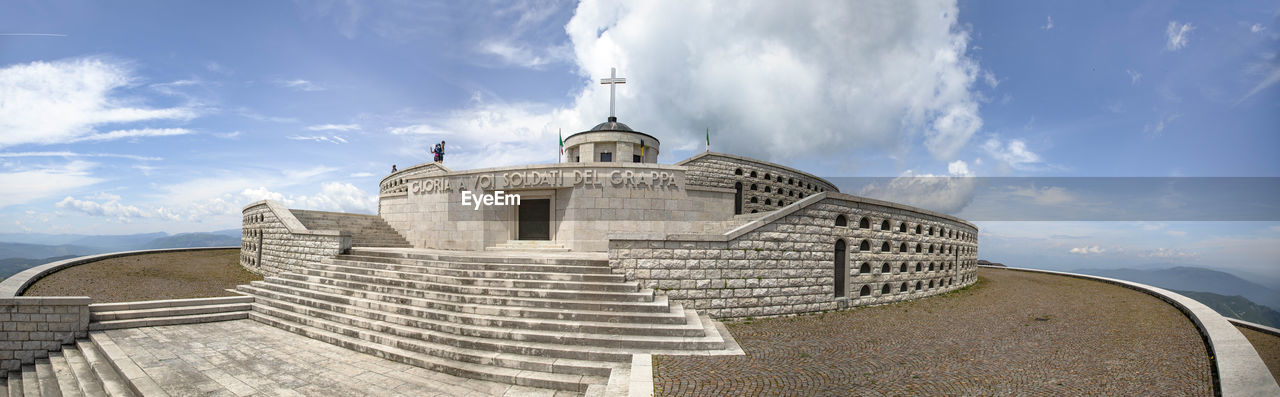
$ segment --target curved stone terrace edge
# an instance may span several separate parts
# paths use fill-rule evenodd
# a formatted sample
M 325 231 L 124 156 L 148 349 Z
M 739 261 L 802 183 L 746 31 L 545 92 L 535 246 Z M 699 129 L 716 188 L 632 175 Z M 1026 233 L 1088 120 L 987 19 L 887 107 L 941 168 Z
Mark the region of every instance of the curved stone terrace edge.
M 202 247 L 155 249 L 114 252 L 77 257 L 49 263 L 24 270 L 0 282 L 0 298 L 18 298 L 28 288 L 37 281 L 45 276 L 64 269 L 80 265 L 107 259 L 129 256 L 158 253 L 209 250 L 238 249 L 238 246 L 221 246 L 219 247 Z
M 686 164 L 705 157 L 711 157 L 716 156 L 766 166 L 775 167 L 789 172 L 793 172 L 800 175 L 812 178 L 828 185 L 827 187 L 838 192 L 840 190 L 834 184 L 824 178 L 816 176 L 807 172 L 784 165 L 733 154 L 714 152 L 704 152 L 673 164 L 677 166 L 684 166 Z
M 1180 310 L 1196 325 L 1210 351 L 1215 387 L 1223 396 L 1280 396 L 1280 386 L 1272 376 L 1268 368 L 1252 345 L 1232 323 L 1212 309 L 1201 303 L 1185 296 L 1160 288 L 1144 284 L 1111 278 L 1063 272 L 1036 269 L 979 265 L 980 267 L 1042 273 L 1094 280 L 1129 288 L 1154 296 L 1172 305 Z

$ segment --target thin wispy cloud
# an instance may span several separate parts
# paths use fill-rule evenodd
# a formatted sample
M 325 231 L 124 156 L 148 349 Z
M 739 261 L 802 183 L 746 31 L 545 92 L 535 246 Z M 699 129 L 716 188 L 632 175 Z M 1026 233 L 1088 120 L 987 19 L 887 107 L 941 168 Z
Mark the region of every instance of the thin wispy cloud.
M 1054 27 L 1054 23 L 1052 17 L 1048 15 L 1047 19 L 1046 24 L 1039 27 L 1043 30 L 1050 30 Z
M 144 156 L 125 154 L 101 153 L 81 153 L 66 151 L 49 151 L 45 152 L 0 152 L 0 158 L 17 157 L 90 157 L 119 158 L 143 161 L 159 161 L 164 159 L 160 157 Z
M 172 136 L 193 134 L 194 131 L 183 128 L 147 128 L 143 129 L 117 130 L 104 133 L 96 133 L 84 136 L 71 141 L 71 142 L 94 141 L 105 141 L 130 138 Z
M 1126 69 L 1126 73 L 1130 76 L 1132 86 L 1133 85 L 1137 85 L 1141 80 L 1144 74 L 1130 69 Z
M 1188 43 L 1189 35 L 1195 28 L 1191 23 L 1184 23 L 1181 24 L 1176 21 L 1170 21 L 1166 29 L 1167 42 L 1165 47 L 1170 51 L 1176 51 L 1185 47 Z
M 318 91 L 322 91 L 326 89 L 310 81 L 302 79 L 293 79 L 291 80 L 277 80 L 275 83 L 282 87 L 303 91 L 311 92 Z
M 347 138 L 336 136 L 297 136 L 297 133 L 296 136 L 288 136 L 289 140 L 300 141 L 325 142 L 334 143 L 347 143 Z
M 43 33 L 0 33 L 0 36 L 25 36 L 48 37 L 68 37 L 68 34 Z
M 308 126 L 306 130 L 313 131 L 346 131 L 359 130 L 360 126 L 356 124 L 322 124 L 320 125 L 316 125 Z

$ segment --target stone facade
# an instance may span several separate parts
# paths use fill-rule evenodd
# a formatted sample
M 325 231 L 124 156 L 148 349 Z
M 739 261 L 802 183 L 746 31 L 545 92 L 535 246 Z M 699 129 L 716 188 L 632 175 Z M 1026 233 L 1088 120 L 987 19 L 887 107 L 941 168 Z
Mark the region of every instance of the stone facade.
M 260 201 L 245 207 L 243 211 L 242 242 L 240 263 L 247 270 L 266 276 L 272 276 L 283 272 L 300 270 L 310 263 L 314 263 L 346 251 L 352 246 L 352 238 L 350 234 L 338 231 L 310 230 L 297 220 L 288 209 L 275 202 Z
M 703 153 L 676 164 L 688 168 L 687 174 L 690 186 L 702 186 L 734 190 L 736 195 L 740 188 L 741 214 L 765 212 L 776 210 L 814 194 L 824 192 L 838 192 L 838 188 L 823 179 L 804 172 L 787 167 L 744 157 L 719 153 Z
M 717 318 L 756 317 L 831 310 L 844 307 L 880 304 L 941 294 L 976 282 L 977 228 L 961 219 L 901 205 L 836 193 L 819 193 L 789 207 L 722 235 L 615 235 L 610 240 L 610 265 L 618 272 L 667 294 L 670 298 Z M 836 264 L 837 247 L 843 242 L 844 263 Z M 836 276 L 844 279 L 842 290 L 836 290 Z M 868 227 L 860 227 L 865 217 Z
M 37 358 L 48 357 L 48 352 L 60 350 L 64 344 L 74 343 L 75 339 L 87 337 L 90 317 L 89 305 L 92 299 L 86 297 L 13 297 L 0 299 L 0 334 L 6 335 L 0 342 L 0 369 L 7 371 L 17 371 L 24 365 L 33 364 Z
M 493 193 L 500 190 L 507 194 L 519 194 L 522 199 L 549 199 L 551 203 L 550 226 L 551 240 L 575 251 L 607 251 L 607 234 L 622 232 L 681 233 L 700 232 L 733 217 L 733 191 L 701 186 L 690 186 L 686 183 L 684 167 L 646 163 L 588 163 L 584 162 L 496 168 L 425 174 L 408 177 L 393 175 L 386 179 L 406 181 L 401 184 L 383 182 L 394 191 L 403 187 L 403 191 L 382 193 L 378 213 L 415 247 L 466 250 L 479 250 L 517 239 L 516 206 L 484 206 L 476 208 L 460 204 L 463 190 L 476 194 Z

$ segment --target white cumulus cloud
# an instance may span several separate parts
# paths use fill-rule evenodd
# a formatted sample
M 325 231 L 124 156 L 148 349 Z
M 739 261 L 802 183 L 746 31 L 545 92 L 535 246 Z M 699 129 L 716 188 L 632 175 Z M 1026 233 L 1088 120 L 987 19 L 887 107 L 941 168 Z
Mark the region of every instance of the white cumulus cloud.
M 883 185 L 875 183 L 864 186 L 857 193 L 862 196 L 902 203 L 944 213 L 957 213 L 973 200 L 975 185 L 975 179 L 964 161 L 958 160 L 948 164 L 948 176 L 920 174 L 908 170 L 901 176 L 893 179 Z
M 486 100 L 449 118 L 432 117 L 389 129 L 392 134 L 466 135 L 457 125 L 473 126 L 492 121 L 467 118 L 493 112 L 492 119 L 527 119 L 531 111 L 539 114 L 522 127 L 535 133 L 535 142 L 523 131 L 500 147 L 502 155 L 483 165 L 500 165 L 513 158 L 555 161 L 555 128 L 564 128 L 567 136 L 604 121 L 608 114 L 609 92 L 598 83 L 614 66 L 629 82 L 616 90 L 618 119 L 641 131 L 657 133 L 668 153 L 674 148 L 694 149 L 708 128 L 715 150 L 779 161 L 802 155 L 836 153 L 871 148 L 900 150 L 902 145 L 920 141 L 935 158 L 950 160 L 982 126 L 977 91 L 983 70 L 969 54 L 970 32 L 958 22 L 958 6 L 953 0 L 921 1 L 696 3 L 653 1 L 625 3 L 582 1 L 564 30 L 570 38 L 571 56 L 583 82 L 572 104 L 551 111 L 538 104 L 501 105 L 501 100 Z
M 99 133 L 95 130 L 104 125 L 153 121 L 190 119 L 196 116 L 195 110 L 185 107 L 153 108 L 142 105 L 136 100 L 119 96 L 118 91 L 133 84 L 134 78 L 128 64 L 97 58 L 80 58 L 47 62 L 39 61 L 0 68 L 0 132 L 0 147 L 28 144 L 50 144 L 65 143 L 81 140 L 99 140 L 158 135 L 173 135 L 175 131 L 188 131 L 180 129 L 136 129 Z
M 1035 165 L 1041 162 L 1041 157 L 1037 154 L 1028 149 L 1026 143 L 1019 139 L 1012 139 L 1003 144 L 998 138 L 989 138 L 983 145 L 983 148 L 990 156 L 1014 169 L 1023 170 L 1031 169 Z

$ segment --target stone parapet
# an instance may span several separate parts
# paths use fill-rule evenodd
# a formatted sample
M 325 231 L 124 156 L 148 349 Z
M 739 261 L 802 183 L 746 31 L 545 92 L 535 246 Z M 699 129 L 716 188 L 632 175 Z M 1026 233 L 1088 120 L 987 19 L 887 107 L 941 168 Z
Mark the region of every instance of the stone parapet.
M 0 369 L 7 371 L 20 370 L 22 365 L 33 364 L 36 359 L 48 357 L 48 352 L 60 350 L 64 344 L 74 343 L 77 338 L 87 337 L 90 315 L 88 306 L 91 301 L 90 297 L 10 297 L 0 299 L 0 326 L 5 336 L 0 342 Z
M 286 208 L 278 202 L 264 200 L 246 206 L 243 211 L 242 242 L 240 263 L 246 270 L 266 276 L 273 276 L 283 272 L 298 271 L 310 264 L 345 252 L 351 248 L 353 239 L 350 233 L 334 230 L 309 230 Z

